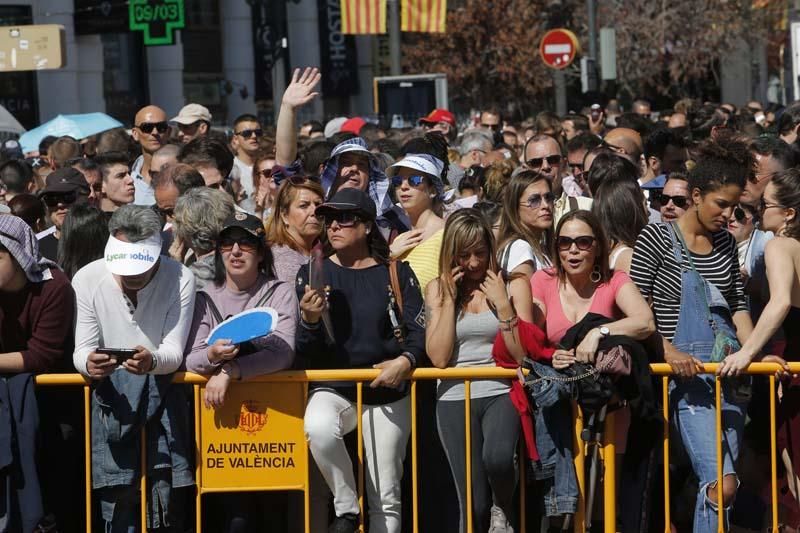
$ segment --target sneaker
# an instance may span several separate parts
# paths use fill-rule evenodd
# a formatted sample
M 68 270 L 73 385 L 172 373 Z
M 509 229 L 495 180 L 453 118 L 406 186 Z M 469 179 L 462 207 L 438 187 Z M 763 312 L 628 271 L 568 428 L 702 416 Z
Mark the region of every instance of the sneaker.
M 493 505 L 491 509 L 491 521 L 488 533 L 514 533 L 514 530 L 501 508 L 495 505 Z
M 341 516 L 337 516 L 331 524 L 328 530 L 328 533 L 354 533 L 358 531 L 359 527 L 359 522 L 358 515 L 349 513 Z

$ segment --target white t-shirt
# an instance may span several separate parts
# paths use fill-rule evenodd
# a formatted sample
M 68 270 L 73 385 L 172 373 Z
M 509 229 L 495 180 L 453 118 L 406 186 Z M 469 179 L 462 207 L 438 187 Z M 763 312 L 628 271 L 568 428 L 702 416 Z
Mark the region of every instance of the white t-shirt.
M 247 165 L 235 156 L 234 161 L 235 174 L 234 179 L 238 179 L 242 188 L 245 193 L 245 198 L 238 203 L 243 209 L 250 213 L 253 213 L 255 209 L 255 196 L 254 183 L 252 169 L 252 165 Z
M 75 350 L 73 354 L 73 362 L 76 369 L 86 376 L 88 355 L 98 347 L 115 348 L 133 348 L 139 344 L 152 352 L 157 364 L 152 374 L 168 374 L 176 371 L 183 361 L 183 355 L 193 317 L 195 296 L 195 277 L 189 269 L 177 262 L 162 256 L 156 273 L 147 285 L 137 293 L 137 307 L 127 298 L 106 266 L 104 257 L 88 264 L 77 272 L 72 281 L 76 296 L 77 311 L 75 331 Z
M 522 239 L 517 239 L 505 246 L 501 251 L 499 255 L 500 263 L 500 267 L 509 272 L 526 262 L 530 262 L 536 271 L 551 266 L 549 261 L 541 261 L 537 258 L 531 245 L 526 241 Z

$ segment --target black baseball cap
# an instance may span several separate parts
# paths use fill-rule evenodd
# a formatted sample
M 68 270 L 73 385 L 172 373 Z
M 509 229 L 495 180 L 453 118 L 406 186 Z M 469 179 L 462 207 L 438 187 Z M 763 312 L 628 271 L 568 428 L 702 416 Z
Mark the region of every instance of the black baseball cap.
M 258 217 L 244 212 L 236 211 L 225 220 L 220 234 L 231 228 L 240 228 L 260 239 L 264 238 L 266 234 L 263 222 Z
M 367 194 L 359 189 L 351 188 L 345 188 L 337 191 L 333 197 L 328 201 L 316 208 L 315 213 L 319 216 L 324 216 L 329 213 L 340 212 L 354 212 L 366 220 L 373 220 L 377 217 L 375 204 Z
M 88 195 L 90 191 L 89 185 L 82 173 L 77 169 L 70 167 L 65 167 L 56 170 L 47 175 L 45 182 L 45 188 L 39 192 L 40 196 L 51 193 L 60 193 L 77 192 L 81 191 Z

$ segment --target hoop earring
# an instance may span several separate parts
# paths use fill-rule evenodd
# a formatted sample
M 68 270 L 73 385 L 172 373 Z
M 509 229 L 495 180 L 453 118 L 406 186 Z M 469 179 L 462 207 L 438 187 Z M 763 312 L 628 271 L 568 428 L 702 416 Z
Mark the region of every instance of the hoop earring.
M 602 274 L 599 265 L 595 265 L 591 274 L 590 275 L 590 279 L 593 283 L 597 283 L 601 281 L 602 277 Z

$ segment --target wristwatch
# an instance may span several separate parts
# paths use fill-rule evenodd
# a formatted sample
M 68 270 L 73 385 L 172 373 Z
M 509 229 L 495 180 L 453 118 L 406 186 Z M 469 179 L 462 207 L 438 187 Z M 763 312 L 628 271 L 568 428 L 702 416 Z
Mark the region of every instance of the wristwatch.
M 608 327 L 604 326 L 600 326 L 598 329 L 602 336 L 604 338 L 608 337 L 611 333 Z

